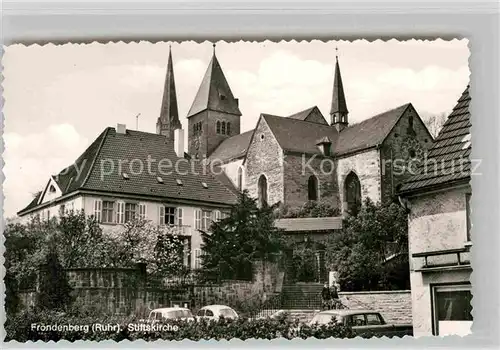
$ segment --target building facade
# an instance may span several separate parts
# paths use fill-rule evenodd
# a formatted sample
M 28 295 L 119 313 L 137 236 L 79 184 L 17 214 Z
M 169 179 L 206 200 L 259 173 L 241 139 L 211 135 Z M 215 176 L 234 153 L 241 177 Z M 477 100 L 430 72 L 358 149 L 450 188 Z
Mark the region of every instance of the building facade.
M 470 97 L 467 88 L 460 98 L 438 136 L 428 155 L 428 160 L 419 167 L 418 173 L 401 186 L 399 193 L 409 212 L 409 232 L 410 276 L 412 300 L 414 336 L 437 335 L 465 335 L 470 333 L 472 324 L 471 303 L 472 297 L 470 279 L 472 270 L 470 260 L 471 235 L 470 206 L 471 188 L 470 184 L 471 166 L 470 156 L 471 144 L 469 103 Z

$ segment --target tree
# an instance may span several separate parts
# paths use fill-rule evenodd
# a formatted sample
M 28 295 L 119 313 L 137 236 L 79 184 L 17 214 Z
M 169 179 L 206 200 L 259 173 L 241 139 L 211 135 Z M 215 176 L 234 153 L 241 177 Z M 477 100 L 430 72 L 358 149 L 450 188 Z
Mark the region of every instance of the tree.
M 399 281 L 398 278 L 408 278 L 400 273 L 395 273 L 395 269 L 399 270 L 402 266 L 386 263 L 386 259 L 391 255 L 404 255 L 408 250 L 408 238 L 407 215 L 404 209 L 400 205 L 393 203 L 383 205 L 374 203 L 369 199 L 367 199 L 357 216 L 352 216 L 345 219 L 341 231 L 330 236 L 327 245 L 326 260 L 331 269 L 338 272 L 341 286 L 343 290 L 371 290 L 381 288 L 388 288 L 388 281 L 392 285 L 407 285 L 406 280 Z
M 425 118 L 425 123 L 429 131 L 433 137 L 434 138 L 436 138 L 447 119 L 447 117 L 446 113 L 440 113 L 442 114 L 433 115 L 429 115 L 429 116 Z
M 55 249 L 51 249 L 47 254 L 46 259 L 46 264 L 41 268 L 40 275 L 40 289 L 37 298 L 37 307 L 41 309 L 62 311 L 72 302 L 71 289 L 68 282 L 66 273 L 58 258 Z
M 208 232 L 202 231 L 203 244 L 202 267 L 203 265 L 202 277 L 212 280 L 231 279 L 250 279 L 252 275 L 252 265 L 254 261 L 270 262 L 275 261 L 283 246 L 282 231 L 274 226 L 274 207 L 264 206 L 259 209 L 255 200 L 249 197 L 246 191 L 239 196 L 238 203 L 232 208 L 229 216 L 217 222 L 213 222 Z

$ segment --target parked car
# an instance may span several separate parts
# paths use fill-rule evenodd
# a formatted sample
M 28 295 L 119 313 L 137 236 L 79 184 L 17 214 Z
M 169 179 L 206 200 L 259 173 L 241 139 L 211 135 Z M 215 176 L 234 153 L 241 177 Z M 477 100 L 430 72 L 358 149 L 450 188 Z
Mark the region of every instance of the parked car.
M 153 323 L 156 322 L 168 320 L 180 320 L 193 321 L 194 317 L 190 310 L 186 308 L 174 307 L 168 308 L 160 308 L 152 310 L 149 315 L 148 321 Z
M 359 335 L 368 335 L 394 337 L 402 337 L 406 335 L 413 336 L 413 328 L 412 324 L 387 324 L 382 315 L 378 312 L 371 310 L 328 310 L 316 314 L 310 322 L 310 325 L 317 324 L 328 324 L 332 319 L 339 324 L 343 324 L 349 326 Z
M 230 319 L 238 319 L 238 315 L 235 310 L 228 306 L 222 305 L 209 305 L 201 308 L 196 314 L 197 320 L 201 319 L 218 320 L 222 317 Z

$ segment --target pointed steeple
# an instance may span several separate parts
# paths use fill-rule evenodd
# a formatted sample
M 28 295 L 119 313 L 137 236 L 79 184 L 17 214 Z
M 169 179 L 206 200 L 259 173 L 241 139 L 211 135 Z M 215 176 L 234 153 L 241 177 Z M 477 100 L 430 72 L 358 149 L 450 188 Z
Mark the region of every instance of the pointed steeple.
M 212 58 L 208 66 L 197 93 L 187 116 L 188 118 L 205 110 L 210 110 L 241 116 L 238 104 L 238 100 L 234 97 L 216 56 L 215 51 L 215 44 Z
M 336 61 L 334 79 L 333 91 L 330 114 L 332 126 L 336 127 L 339 132 L 348 125 L 348 111 L 343 86 L 340 70 L 338 59 L 338 56 L 336 56 Z
M 169 52 L 163 96 L 160 114 L 157 123 L 157 133 L 173 137 L 174 130 L 182 128 L 179 118 L 174 75 L 172 56 L 171 48 L 169 48 Z

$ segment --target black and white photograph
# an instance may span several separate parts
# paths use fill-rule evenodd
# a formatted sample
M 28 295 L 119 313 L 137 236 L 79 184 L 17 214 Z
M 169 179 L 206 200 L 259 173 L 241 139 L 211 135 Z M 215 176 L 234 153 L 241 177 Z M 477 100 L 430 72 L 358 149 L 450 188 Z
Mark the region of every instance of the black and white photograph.
M 481 174 L 481 160 L 472 158 L 469 40 L 394 40 L 220 41 L 104 42 L 5 46 L 3 55 L 4 173 L 5 341 L 50 341 L 254 339 L 411 337 L 469 335 L 472 328 L 472 265 L 470 251 L 474 241 L 474 224 L 471 219 L 472 177 Z

